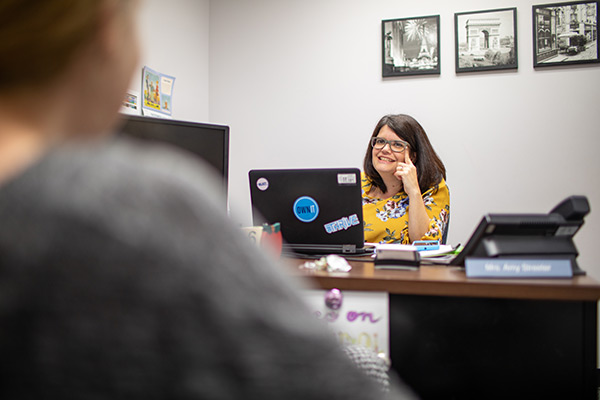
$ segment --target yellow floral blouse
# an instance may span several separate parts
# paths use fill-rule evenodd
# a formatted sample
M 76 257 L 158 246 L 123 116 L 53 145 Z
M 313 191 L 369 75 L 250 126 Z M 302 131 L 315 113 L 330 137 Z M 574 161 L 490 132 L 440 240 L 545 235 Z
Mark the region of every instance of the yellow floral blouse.
M 427 190 L 422 196 L 430 221 L 430 230 L 421 238 L 409 239 L 408 228 L 408 217 L 409 199 L 407 194 L 403 191 L 387 199 L 372 198 L 368 194 L 372 186 L 372 181 L 362 172 L 361 177 L 365 241 L 371 243 L 396 243 L 409 244 L 416 240 L 440 240 L 448 222 L 450 208 L 449 203 L 449 191 L 444 180 Z

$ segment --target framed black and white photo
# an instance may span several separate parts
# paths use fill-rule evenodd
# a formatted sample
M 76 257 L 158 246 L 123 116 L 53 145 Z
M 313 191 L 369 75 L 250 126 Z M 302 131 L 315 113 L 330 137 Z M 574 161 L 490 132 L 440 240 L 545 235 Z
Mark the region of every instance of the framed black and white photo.
M 599 51 L 597 36 L 597 23 L 598 1 L 578 1 L 572 2 L 537 5 L 533 5 L 533 33 L 534 67 L 592 63 L 599 63 L 598 55 Z
M 440 74 L 440 16 L 430 16 L 386 20 L 382 20 L 382 77 L 429 74 Z
M 518 69 L 516 8 L 500 9 L 455 13 L 455 30 L 456 72 L 467 72 L 508 69 Z

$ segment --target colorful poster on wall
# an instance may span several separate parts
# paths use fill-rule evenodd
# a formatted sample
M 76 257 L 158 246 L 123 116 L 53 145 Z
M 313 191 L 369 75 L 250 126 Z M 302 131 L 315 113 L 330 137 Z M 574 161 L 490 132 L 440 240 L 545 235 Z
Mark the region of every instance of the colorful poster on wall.
M 172 117 L 173 99 L 173 90 L 175 77 L 163 74 L 153 70 L 148 67 L 144 67 L 142 84 L 143 90 L 143 104 L 142 109 L 144 115 L 167 118 Z

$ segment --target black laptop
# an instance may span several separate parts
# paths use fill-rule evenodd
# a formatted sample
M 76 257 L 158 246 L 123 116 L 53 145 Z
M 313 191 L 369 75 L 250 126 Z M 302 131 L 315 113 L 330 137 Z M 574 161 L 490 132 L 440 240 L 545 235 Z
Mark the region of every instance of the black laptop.
M 337 168 L 333 169 L 304 169 L 250 170 L 249 177 L 254 225 L 279 222 L 284 242 L 284 250 L 309 254 L 361 254 L 365 252 L 362 207 L 360 172 L 357 168 Z

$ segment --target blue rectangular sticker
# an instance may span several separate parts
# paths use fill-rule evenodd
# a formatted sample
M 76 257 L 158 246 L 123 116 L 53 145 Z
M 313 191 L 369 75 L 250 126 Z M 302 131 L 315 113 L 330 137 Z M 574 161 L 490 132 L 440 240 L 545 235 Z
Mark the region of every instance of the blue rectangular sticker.
M 527 259 L 500 259 L 478 258 L 467 258 L 465 261 L 465 268 L 466 276 L 472 278 L 569 278 L 573 276 L 571 264 L 569 260 Z
M 413 242 L 413 245 L 416 246 L 418 252 L 419 251 L 438 250 L 440 246 L 438 240 L 420 240 L 422 241 L 417 241 Z
M 338 220 L 325 224 L 324 227 L 327 233 L 330 234 L 335 233 L 342 230 L 346 230 L 352 227 L 360 224 L 357 214 L 354 214 L 347 217 L 344 217 Z

